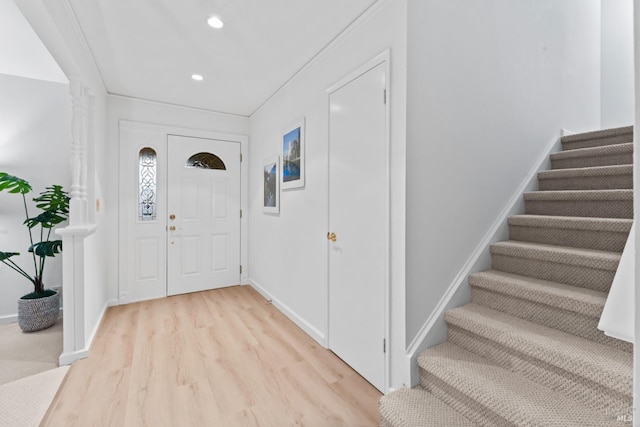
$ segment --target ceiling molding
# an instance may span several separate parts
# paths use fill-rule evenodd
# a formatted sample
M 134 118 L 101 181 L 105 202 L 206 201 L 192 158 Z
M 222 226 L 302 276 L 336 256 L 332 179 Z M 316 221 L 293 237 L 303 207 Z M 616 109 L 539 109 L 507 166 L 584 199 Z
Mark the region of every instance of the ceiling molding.
M 184 105 L 148 99 L 129 96 L 120 94 L 112 93 L 107 93 L 108 98 L 125 100 L 139 102 L 154 105 L 170 107 L 188 111 L 192 111 L 209 113 L 227 117 L 234 118 L 248 119 L 251 117 L 243 115 L 225 112 Z
M 352 21 L 339 33 L 333 38 L 319 51 L 310 59 L 257 107 L 248 117 L 252 117 L 257 113 L 272 99 L 280 93 L 294 81 L 302 75 L 326 55 L 330 50 L 341 42 L 345 38 L 357 29 L 388 2 L 390 0 L 377 0 L 366 9 Z

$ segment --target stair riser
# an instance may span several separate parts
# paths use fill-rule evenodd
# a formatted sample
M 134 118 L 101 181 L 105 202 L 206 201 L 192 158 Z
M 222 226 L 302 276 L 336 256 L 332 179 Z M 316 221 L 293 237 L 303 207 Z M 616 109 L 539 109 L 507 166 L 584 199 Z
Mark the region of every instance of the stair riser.
M 552 307 L 544 304 L 481 288 L 472 285 L 471 289 L 472 301 L 478 304 L 530 321 L 584 338 L 625 351 L 632 352 L 632 344 L 608 337 L 602 332 L 597 329 L 599 318 L 591 317 L 556 307 Z
M 492 268 L 504 272 L 545 280 L 552 281 L 604 292 L 608 292 L 614 277 L 615 273 L 614 271 L 551 262 L 532 259 L 515 257 L 494 253 L 492 256 Z
M 628 407 L 632 404 L 631 389 L 630 386 L 627 394 L 617 391 L 544 362 L 529 355 L 522 354 L 517 351 L 453 325 L 448 324 L 448 340 L 507 369 L 518 372 L 529 379 L 550 388 L 567 394 L 576 400 L 597 411 L 612 407 L 621 408 Z
M 601 156 L 559 159 L 555 159 L 551 155 L 551 165 L 552 169 L 558 169 L 577 168 L 603 166 L 622 165 L 633 164 L 633 152 L 628 153 L 614 154 Z
M 570 190 L 596 190 L 619 189 L 633 189 L 633 178 L 631 174 L 623 175 L 595 176 L 589 176 L 565 178 L 539 179 L 539 191 Z
M 633 134 L 623 134 L 604 138 L 591 139 L 582 141 L 568 142 L 562 142 L 562 147 L 563 151 L 584 148 L 588 148 L 602 146 L 625 143 L 633 142 Z
M 453 386 L 443 381 L 426 370 L 420 367 L 420 378 L 422 387 L 449 405 L 454 409 L 471 421 L 481 426 L 512 426 L 514 422 L 504 418 L 492 411 L 487 407 L 471 397 L 463 393 Z
M 628 236 L 628 232 L 616 232 L 572 229 L 564 228 L 538 227 L 514 225 L 509 226 L 510 239 L 512 240 L 561 246 L 566 246 L 576 248 L 590 249 L 615 252 L 622 252 L 626 243 Z
M 592 217 L 607 218 L 633 218 L 633 200 L 562 200 L 558 201 L 536 200 L 525 200 L 525 210 L 526 214 L 539 215 L 564 216 Z

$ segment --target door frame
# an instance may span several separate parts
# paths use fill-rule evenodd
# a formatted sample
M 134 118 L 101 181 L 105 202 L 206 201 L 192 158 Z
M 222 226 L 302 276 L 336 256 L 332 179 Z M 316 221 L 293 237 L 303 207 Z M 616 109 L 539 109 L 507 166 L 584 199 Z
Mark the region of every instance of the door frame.
M 167 297 L 167 288 L 165 284 L 162 294 L 157 294 L 132 298 L 131 291 L 132 284 L 128 282 L 129 278 L 123 266 L 123 259 L 131 254 L 131 249 L 126 245 L 124 217 L 135 211 L 136 200 L 127 200 L 123 195 L 123 185 L 132 185 L 128 180 L 127 161 L 132 161 L 128 156 L 137 154 L 132 149 L 136 144 L 136 134 L 143 134 L 148 141 L 151 137 L 156 147 L 164 147 L 163 154 L 167 155 L 168 135 L 174 135 L 197 138 L 210 139 L 240 143 L 240 152 L 243 158 L 240 164 L 240 204 L 243 214 L 240 220 L 240 259 L 243 270 L 240 276 L 240 283 L 248 283 L 248 227 L 247 223 L 248 201 L 248 136 L 244 135 L 158 124 L 125 120 L 120 120 L 119 124 L 118 165 L 118 246 L 119 250 L 118 261 L 118 304 L 124 304 L 151 299 Z M 166 245 L 166 237 L 163 244 Z
M 385 227 L 382 233 L 385 243 L 384 305 L 384 337 L 386 345 L 384 357 L 384 392 L 389 391 L 390 381 L 390 342 L 390 304 L 391 300 L 390 277 L 390 270 L 391 264 L 390 253 L 391 237 L 390 233 L 391 227 L 391 213 L 390 152 L 391 142 L 390 123 L 390 107 L 391 99 L 390 82 L 391 60 L 390 48 L 386 50 L 367 61 L 347 74 L 325 90 L 327 98 L 328 126 L 328 135 L 330 135 L 331 122 L 330 99 L 332 94 L 379 65 L 384 64 L 385 68 L 385 172 L 385 202 L 384 211 L 386 216 Z M 330 335 L 329 325 L 330 307 L 330 276 L 327 272 L 327 306 L 324 347 L 329 349 Z M 330 214 L 329 210 L 330 196 L 330 190 L 327 190 L 327 230 L 330 230 Z M 327 182 L 329 181 L 330 153 L 327 155 Z M 326 256 L 326 271 L 329 272 L 330 264 L 330 257 Z M 330 249 L 328 240 L 327 242 L 327 254 Z M 380 236 L 380 232 L 376 229 L 376 235 Z

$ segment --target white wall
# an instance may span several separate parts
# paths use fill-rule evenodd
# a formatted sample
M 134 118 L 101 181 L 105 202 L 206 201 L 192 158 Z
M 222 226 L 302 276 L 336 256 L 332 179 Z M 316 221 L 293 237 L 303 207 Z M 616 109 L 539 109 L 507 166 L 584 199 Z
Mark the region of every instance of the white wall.
M 544 148 L 565 128 L 575 131 L 598 129 L 600 124 L 600 2 L 596 0 L 489 0 L 481 2 L 466 0 L 408 0 L 407 190 L 407 278 L 406 301 L 407 343 L 414 339 L 469 257 L 509 201 Z
M 0 74 L 0 157 L 0 170 L 27 180 L 31 183 L 34 191 L 27 195 L 31 217 L 38 213 L 31 200 L 47 187 L 54 184 L 63 185 L 68 192 L 70 183 L 69 166 L 71 108 L 68 84 L 56 83 Z M 18 263 L 29 273 L 33 274 L 33 263 L 27 250 L 30 245 L 26 227 L 22 224 L 25 219 L 21 195 L 4 193 L 0 194 L 0 250 L 7 252 L 21 252 Z M 17 301 L 20 296 L 33 291 L 33 285 L 6 266 L 0 264 L 0 319 L 14 320 L 17 313 Z M 62 285 L 61 266 L 61 256 L 47 259 L 45 269 L 45 287 L 58 287 Z M 57 235 L 52 235 L 52 239 L 59 239 Z
M 241 116 L 219 113 L 198 109 L 178 106 L 111 95 L 108 99 L 108 123 L 106 131 L 107 144 L 104 155 L 109 170 L 115 171 L 119 170 L 119 121 L 123 120 L 160 125 L 173 128 L 181 128 L 185 130 L 185 135 L 189 135 L 189 130 L 212 131 L 232 134 L 249 135 L 249 119 Z M 108 258 L 107 269 L 110 273 L 108 300 L 117 300 L 119 291 L 118 282 L 118 216 L 119 208 L 118 177 L 115 173 L 108 176 L 108 185 L 98 185 L 105 193 L 105 198 L 111 201 L 105 208 L 107 212 L 107 229 L 114 231 L 109 233 L 108 244 L 113 255 Z
M 252 284 L 271 297 L 280 308 L 318 341 L 323 343 L 327 330 L 328 291 L 327 276 L 328 260 L 326 235 L 328 223 L 328 96 L 326 89 L 362 64 L 389 48 L 391 52 L 390 106 L 391 110 L 391 284 L 392 290 L 391 313 L 391 386 L 401 386 L 400 374 L 404 349 L 404 194 L 406 71 L 406 0 L 392 0 L 380 2 L 333 45 L 323 53 L 251 117 L 249 180 L 249 265 Z M 304 189 L 282 191 L 280 215 L 269 215 L 262 213 L 262 179 L 263 159 L 280 153 L 283 127 L 300 116 L 306 117 L 306 185 Z
M 608 128 L 633 125 L 634 119 L 634 83 L 633 32 L 633 0 L 602 0 L 602 35 L 601 39 L 602 55 L 601 82 L 601 97 L 602 101 L 601 112 L 602 128 Z

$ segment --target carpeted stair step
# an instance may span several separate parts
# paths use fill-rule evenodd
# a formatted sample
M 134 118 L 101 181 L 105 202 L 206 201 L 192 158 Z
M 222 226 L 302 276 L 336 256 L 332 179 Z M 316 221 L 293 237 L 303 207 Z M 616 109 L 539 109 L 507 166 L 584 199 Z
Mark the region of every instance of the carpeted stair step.
M 621 257 L 620 253 L 566 247 L 514 241 L 506 241 L 493 244 L 490 249 L 492 257 L 492 268 L 499 271 L 591 289 L 603 292 L 608 292 Z
M 633 126 L 626 127 L 622 127 L 602 130 L 583 133 L 565 136 L 561 138 L 563 150 L 569 150 L 592 147 L 632 142 L 633 140 Z
M 424 389 L 415 388 L 413 389 L 401 389 L 380 398 L 379 403 L 381 419 L 380 427 L 441 427 L 445 426 L 472 427 L 476 425 L 460 414 L 448 405 Z
M 609 337 L 597 329 L 598 323 L 607 297 L 606 293 L 559 283 L 536 279 L 493 270 L 471 274 L 469 281 L 471 288 L 472 302 L 517 317 L 603 344 L 628 352 L 632 352 L 633 346 L 629 343 Z
M 627 240 L 633 219 L 607 218 L 572 217 L 537 215 L 518 215 L 508 218 L 509 234 L 511 240 L 588 249 L 617 252 L 622 252 Z
M 633 218 L 633 190 L 626 189 L 622 190 L 581 190 L 559 191 L 541 191 L 524 193 L 525 214 L 539 215 L 570 216 L 612 218 Z
M 450 342 L 445 342 L 422 353 L 418 358 L 422 386 L 470 420 L 480 425 L 489 426 L 521 426 L 526 427 L 557 426 L 570 427 L 574 426 L 591 427 L 619 426 L 615 420 L 615 416 L 605 414 L 601 411 L 593 410 L 561 393 L 547 388 L 499 365 Z
M 503 367 L 520 373 L 529 379 L 566 395 L 597 411 L 609 408 L 629 408 L 632 404 L 632 376 L 633 354 L 623 351 L 512 316 L 474 303 L 450 310 L 444 315 L 448 326 L 448 341 L 490 360 Z
M 633 164 L 633 143 L 618 144 L 599 147 L 585 148 L 559 152 L 551 154 L 550 158 L 552 169 L 557 169 L 576 168 Z
M 559 190 L 588 190 L 611 189 L 629 189 L 633 188 L 633 165 L 621 165 L 563 169 L 545 171 L 538 173 L 539 191 Z

